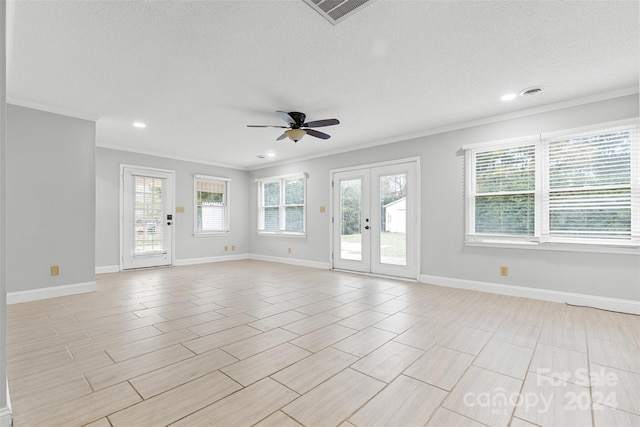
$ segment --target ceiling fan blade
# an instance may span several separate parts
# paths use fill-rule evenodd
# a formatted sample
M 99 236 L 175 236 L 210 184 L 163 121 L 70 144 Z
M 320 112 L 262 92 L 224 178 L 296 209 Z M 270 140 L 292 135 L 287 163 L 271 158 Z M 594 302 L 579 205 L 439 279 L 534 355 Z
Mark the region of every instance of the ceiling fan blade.
M 286 138 L 287 136 L 284 132 L 283 134 L 279 136 L 276 140 L 281 140 Z
M 337 119 L 326 119 L 324 120 L 312 121 L 304 124 L 303 126 L 306 127 L 319 127 L 330 126 L 340 124 L 339 120 Z
M 282 111 L 277 111 L 277 114 L 287 123 L 291 125 L 295 125 L 296 124 L 294 119 L 289 115 L 289 113 Z
M 286 129 L 289 127 L 285 126 L 269 125 L 247 125 L 247 127 L 262 128 L 281 128 Z
M 331 136 L 327 134 L 313 129 L 303 129 L 307 134 L 318 138 L 325 139 L 329 139 L 330 137 Z

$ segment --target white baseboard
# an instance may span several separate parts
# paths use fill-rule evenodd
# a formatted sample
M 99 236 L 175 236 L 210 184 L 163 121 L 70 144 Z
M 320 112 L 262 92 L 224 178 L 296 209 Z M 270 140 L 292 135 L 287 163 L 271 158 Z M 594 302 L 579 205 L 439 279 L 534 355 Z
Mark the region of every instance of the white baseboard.
M 249 259 L 263 261 L 293 265 L 312 268 L 323 269 L 330 270 L 330 264 L 326 263 L 311 261 L 296 259 L 279 257 L 275 257 L 256 254 L 249 254 Z
M 248 259 L 248 254 L 237 254 L 235 255 L 208 257 L 174 260 L 173 266 L 184 266 L 201 264 L 237 260 Z M 113 265 L 111 266 L 100 266 L 95 268 L 95 274 L 100 274 L 113 273 L 120 272 L 120 267 L 117 265 Z
M 12 412 L 12 408 L 10 396 L 10 392 L 9 388 L 8 377 L 6 379 L 6 399 L 7 407 L 10 413 Z
M 6 407 L 0 408 L 0 427 L 7 427 L 12 426 L 12 413 L 10 395 L 9 389 L 8 378 L 6 378 Z
M 96 291 L 96 281 L 88 282 L 51 287 L 21 291 L 7 293 L 7 304 L 14 304 L 58 297 L 71 295 Z
M 240 260 L 244 260 L 249 258 L 249 254 L 238 254 L 234 255 L 230 255 L 210 257 L 196 258 L 188 259 L 174 260 L 173 266 L 184 266 L 201 264 L 218 262 Z
M 116 273 L 120 271 L 120 269 L 119 265 L 112 265 L 110 266 L 96 266 L 95 269 L 95 275 L 99 274 Z
M 629 300 L 582 294 L 535 288 L 514 286 L 462 279 L 428 275 L 420 275 L 420 282 L 434 285 L 485 292 L 520 297 L 592 307 L 607 310 L 635 314 L 640 314 L 640 301 Z
M 3 407 L 5 408 L 0 408 L 0 427 L 8 427 L 12 426 L 12 416 L 11 411 L 9 407 Z

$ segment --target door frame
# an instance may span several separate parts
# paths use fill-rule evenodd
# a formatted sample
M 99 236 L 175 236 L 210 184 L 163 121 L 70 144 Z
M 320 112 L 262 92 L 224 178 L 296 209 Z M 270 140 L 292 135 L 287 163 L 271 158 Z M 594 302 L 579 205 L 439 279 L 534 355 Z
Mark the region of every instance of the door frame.
M 170 211 L 174 218 L 173 225 L 169 227 L 171 235 L 171 253 L 169 266 L 173 266 L 175 259 L 175 208 L 176 174 L 175 170 L 164 169 L 152 167 L 127 164 L 120 164 L 119 179 L 119 270 L 124 272 L 124 190 L 124 169 L 133 169 L 145 171 L 161 173 L 170 175 L 171 182 L 167 184 L 171 190 L 171 196 L 168 202 Z
M 336 269 L 334 265 L 334 245 L 335 227 L 338 227 L 335 217 L 334 194 L 337 190 L 334 186 L 334 175 L 337 173 L 395 165 L 406 163 L 414 163 L 416 171 L 416 200 L 415 204 L 416 208 L 415 217 L 416 238 L 415 259 L 415 265 L 416 277 L 407 280 L 419 280 L 421 273 L 421 179 L 420 156 L 411 157 L 387 161 L 355 165 L 347 167 L 332 169 L 329 170 L 329 196 L 330 228 L 329 251 L 330 269 L 335 270 L 346 271 L 359 274 L 364 274 L 376 276 L 381 275 L 370 273 L 363 273 L 355 271 Z M 392 276 L 383 276 L 401 279 L 407 279 L 407 278 Z

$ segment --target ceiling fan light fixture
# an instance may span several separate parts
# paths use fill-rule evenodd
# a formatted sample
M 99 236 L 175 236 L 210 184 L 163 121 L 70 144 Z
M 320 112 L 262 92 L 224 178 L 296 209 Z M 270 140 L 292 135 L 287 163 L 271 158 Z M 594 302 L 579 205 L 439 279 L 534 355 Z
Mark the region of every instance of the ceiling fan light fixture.
M 289 129 L 284 132 L 288 138 L 295 142 L 299 141 L 306 133 L 304 130 L 300 129 Z

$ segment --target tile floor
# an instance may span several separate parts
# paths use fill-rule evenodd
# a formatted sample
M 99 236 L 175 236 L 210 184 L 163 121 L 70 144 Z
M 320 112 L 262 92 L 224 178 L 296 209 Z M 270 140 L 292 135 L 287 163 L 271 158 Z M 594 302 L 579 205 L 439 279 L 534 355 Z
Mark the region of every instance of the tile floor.
M 8 306 L 7 313 L 7 366 L 15 426 L 267 426 L 535 426 L 640 426 L 640 317 L 565 305 L 394 280 L 247 260 L 183 267 L 135 271 L 97 276 L 98 292 Z

